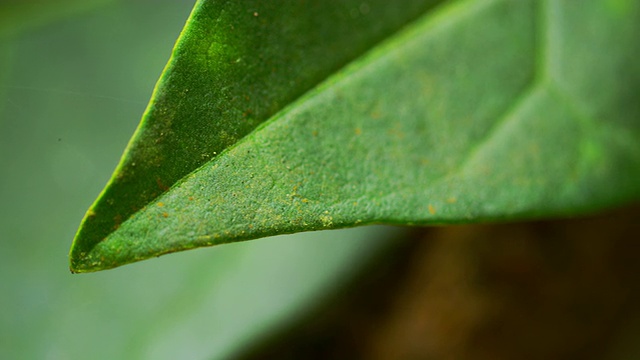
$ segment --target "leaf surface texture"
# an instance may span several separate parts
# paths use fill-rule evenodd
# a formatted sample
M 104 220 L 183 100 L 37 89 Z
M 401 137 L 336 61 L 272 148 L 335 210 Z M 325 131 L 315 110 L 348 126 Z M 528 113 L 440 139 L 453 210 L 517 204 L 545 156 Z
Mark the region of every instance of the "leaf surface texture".
M 426 224 L 486 221 L 573 214 L 637 199 L 640 194 L 640 104 L 640 67 L 634 59 L 640 54 L 640 4 L 633 1 L 488 1 L 416 2 L 400 9 L 392 4 L 333 2 L 270 3 L 271 9 L 211 1 L 199 1 L 177 45 L 139 129 L 108 187 L 85 218 L 71 252 L 73 271 L 101 270 L 175 251 L 284 233 L 377 223 Z

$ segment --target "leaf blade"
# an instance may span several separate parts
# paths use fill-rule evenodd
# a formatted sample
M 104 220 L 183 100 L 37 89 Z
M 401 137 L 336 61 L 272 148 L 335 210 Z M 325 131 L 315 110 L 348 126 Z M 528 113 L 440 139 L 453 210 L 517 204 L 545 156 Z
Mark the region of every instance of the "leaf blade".
M 214 157 L 324 78 L 409 21 L 440 2 L 435 0 L 410 0 L 399 7 L 382 0 L 369 1 L 364 9 L 361 1 L 293 2 L 262 2 L 257 0 L 239 3 L 210 0 L 202 0 L 197 2 L 158 84 L 142 121 L 111 180 L 85 217 L 71 249 L 72 259 L 88 251 L 130 217 L 185 176 Z M 385 14 L 385 22 L 375 20 Z
M 281 233 L 379 223 L 423 224 L 505 219 L 570 214 L 639 198 L 640 188 L 633 179 L 640 177 L 640 149 L 635 141 L 640 133 L 637 121 L 610 121 L 608 117 L 592 117 L 582 114 L 566 94 L 561 77 L 554 74 L 555 53 L 545 34 L 548 27 L 553 29 L 553 15 L 567 13 L 536 1 L 459 2 L 421 19 L 302 98 L 215 159 L 205 165 L 123 224 L 122 228 L 97 245 L 87 259 L 88 269 L 106 268 L 170 252 Z M 604 103 L 599 111 L 623 120 L 640 114 L 633 106 L 617 117 L 612 105 Z M 571 58 L 574 67 L 593 68 L 589 60 Z M 625 37 L 633 33 L 634 11 L 627 17 Z M 597 94 L 582 95 L 589 103 L 598 104 Z M 566 31 L 577 25 L 562 17 Z M 98 260 L 95 254 L 106 257 L 109 261 Z M 604 2 L 593 2 L 597 10 Z M 628 86 L 614 81 L 614 87 Z M 605 185 L 617 180 L 615 187 Z

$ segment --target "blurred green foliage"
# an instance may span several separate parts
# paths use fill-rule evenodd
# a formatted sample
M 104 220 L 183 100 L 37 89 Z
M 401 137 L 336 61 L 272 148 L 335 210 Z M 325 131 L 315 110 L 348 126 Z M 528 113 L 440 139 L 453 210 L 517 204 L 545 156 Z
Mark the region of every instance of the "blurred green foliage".
M 27 29 L 35 27 L 57 19 L 82 13 L 82 12 L 113 1 L 114 0 L 58 0 L 54 2 L 47 0 L 3 0 L 0 4 L 0 37 L 19 34 Z

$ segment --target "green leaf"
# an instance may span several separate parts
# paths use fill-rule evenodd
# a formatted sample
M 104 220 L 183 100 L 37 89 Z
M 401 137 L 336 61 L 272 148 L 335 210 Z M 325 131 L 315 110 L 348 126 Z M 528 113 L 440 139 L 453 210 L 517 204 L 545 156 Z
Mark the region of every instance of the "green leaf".
M 352 60 L 435 5 L 437 0 L 411 0 L 399 7 L 382 0 L 365 3 L 358 0 L 322 2 L 272 2 L 250 1 L 224 3 L 206 0 L 197 2 L 158 85 L 140 126 L 111 181 L 85 218 L 72 251 L 72 259 L 84 256 L 133 214 L 146 206 L 182 178 L 245 136 L 284 107 Z
M 407 6 L 406 14 L 383 1 L 351 10 L 322 2 L 294 11 L 298 5 L 282 5 L 263 11 L 260 5 L 221 5 L 213 1 L 199 1 L 181 37 L 139 129 L 112 180 L 85 219 L 71 250 L 71 270 L 81 272 L 105 269 L 175 251 L 297 231 L 336 228 L 375 223 L 426 224 L 495 220 L 576 214 L 640 198 L 640 102 L 640 64 L 635 60 L 640 53 L 640 4 L 632 0 L 548 1 L 454 1 L 427 11 L 428 4 Z M 324 76 L 369 47 L 373 47 L 323 81 Z M 380 41 L 404 22 L 404 29 Z M 409 14 L 423 14 L 414 20 Z

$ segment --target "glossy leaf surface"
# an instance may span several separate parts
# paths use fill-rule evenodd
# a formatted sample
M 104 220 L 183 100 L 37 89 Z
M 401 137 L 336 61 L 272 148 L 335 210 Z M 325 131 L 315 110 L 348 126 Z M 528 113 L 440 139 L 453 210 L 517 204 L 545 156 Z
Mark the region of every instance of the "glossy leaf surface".
M 206 18 L 228 26 L 224 4 L 202 1 L 195 10 L 159 86 L 142 125 L 111 184 L 87 216 L 71 252 L 73 271 L 99 270 L 175 251 L 283 233 L 378 223 L 421 224 L 497 220 L 578 213 L 636 199 L 640 194 L 640 106 L 635 100 L 640 92 L 640 65 L 634 60 L 640 52 L 640 4 L 633 1 L 487 1 L 455 1 L 428 11 L 385 40 L 298 99 L 288 85 L 290 70 L 272 71 L 259 86 L 252 80 L 236 84 L 246 95 L 243 100 L 227 93 L 226 80 L 251 79 L 252 73 L 234 73 L 231 63 L 247 61 L 236 53 L 247 31 L 213 31 Z M 311 74 L 296 91 L 300 92 L 322 77 L 314 67 L 318 57 L 338 58 L 322 69 L 331 70 L 349 58 L 325 49 L 324 31 L 313 26 L 297 28 L 296 36 L 309 36 L 309 48 L 274 60 L 276 70 L 292 61 L 294 74 Z M 269 40 L 253 54 L 286 54 L 266 29 L 254 37 Z M 223 65 L 198 73 L 208 55 L 228 60 Z M 373 25 L 354 32 L 375 34 L 362 44 L 371 44 L 381 38 Z M 326 26 L 335 30 L 338 38 L 355 24 Z M 212 89 L 203 96 L 188 95 L 191 87 Z M 287 18 L 285 10 L 275 29 L 300 20 Z M 212 115 L 211 103 L 230 107 Z M 366 17 L 377 7 L 372 4 L 357 16 Z M 338 17 L 328 17 L 317 23 L 333 25 Z M 260 10 L 243 10 L 258 19 Z M 391 21 L 381 15 L 373 23 Z M 251 129 L 268 117 L 268 121 L 250 133 Z M 336 49 L 347 46 L 337 40 Z M 316 41 L 322 44 L 314 53 Z

